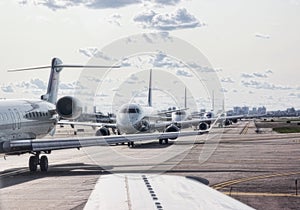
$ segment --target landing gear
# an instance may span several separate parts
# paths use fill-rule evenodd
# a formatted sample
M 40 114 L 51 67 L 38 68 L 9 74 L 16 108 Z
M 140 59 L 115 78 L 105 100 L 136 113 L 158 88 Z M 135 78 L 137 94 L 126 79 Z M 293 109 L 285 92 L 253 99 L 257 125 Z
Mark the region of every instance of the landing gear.
M 131 148 L 135 147 L 135 145 L 133 141 L 129 141 L 131 142 L 128 142 L 128 147 L 130 148 L 131 146 Z
M 163 144 L 165 141 L 165 144 L 168 144 L 168 139 L 159 139 L 159 144 Z
M 40 159 L 39 157 L 40 153 L 36 153 L 35 155 L 30 157 L 29 160 L 29 168 L 31 172 L 33 172 L 37 171 L 37 166 L 40 165 L 40 168 L 42 172 L 44 172 L 48 171 L 48 160 L 47 156 L 43 155 Z
M 47 172 L 48 170 L 48 160 L 47 156 L 43 155 L 40 160 L 40 168 L 42 172 Z

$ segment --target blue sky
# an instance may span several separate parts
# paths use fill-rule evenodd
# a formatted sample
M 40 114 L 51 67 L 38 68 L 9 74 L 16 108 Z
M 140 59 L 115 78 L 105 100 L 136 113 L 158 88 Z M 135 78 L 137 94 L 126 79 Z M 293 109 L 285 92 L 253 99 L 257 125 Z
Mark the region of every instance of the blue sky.
M 38 97 L 44 90 L 48 77 L 49 71 L 14 73 L 7 73 L 6 69 L 48 64 L 53 56 L 60 57 L 65 63 L 86 63 L 95 50 L 100 50 L 109 43 L 124 37 L 139 33 L 158 32 L 163 32 L 187 41 L 202 52 L 217 71 L 225 96 L 225 105 L 227 109 L 235 105 L 244 105 L 257 106 L 266 105 L 269 110 L 284 109 L 288 107 L 294 107 L 300 110 L 300 91 L 299 74 L 300 64 L 299 60 L 300 50 L 300 1 L 296 0 L 226 0 L 119 0 L 115 1 L 103 0 L 23 0 L 15 1 L 5 0 L 0 2 L 1 46 L 0 56 L 1 60 L 0 69 L 1 73 L 0 86 L 1 98 L 32 97 Z M 80 70 L 65 70 L 62 75 L 61 95 L 70 93 L 80 74 Z

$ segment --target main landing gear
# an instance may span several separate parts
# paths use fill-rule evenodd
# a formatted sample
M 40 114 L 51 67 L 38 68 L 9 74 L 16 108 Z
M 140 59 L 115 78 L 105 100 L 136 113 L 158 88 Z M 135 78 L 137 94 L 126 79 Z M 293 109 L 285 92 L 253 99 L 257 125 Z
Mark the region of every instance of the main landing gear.
M 165 144 L 168 144 L 169 143 L 168 139 L 159 139 L 159 144 L 163 144 L 165 141 Z
M 48 169 L 48 160 L 47 156 L 44 155 L 39 158 L 40 153 L 35 153 L 34 155 L 29 158 L 29 168 L 31 172 L 33 172 L 37 171 L 37 166 L 40 165 L 40 169 L 42 172 L 46 172 Z
M 131 148 L 135 147 L 135 145 L 133 141 L 129 141 L 128 143 L 128 147 Z

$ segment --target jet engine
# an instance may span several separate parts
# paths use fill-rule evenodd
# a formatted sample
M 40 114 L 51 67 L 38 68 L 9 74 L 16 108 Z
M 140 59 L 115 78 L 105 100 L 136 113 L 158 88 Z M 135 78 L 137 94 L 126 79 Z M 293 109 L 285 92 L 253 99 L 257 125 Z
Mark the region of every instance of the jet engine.
M 95 135 L 98 136 L 106 136 L 110 135 L 110 133 L 109 129 L 105 127 L 102 127 L 97 130 Z
M 66 96 L 59 99 L 56 104 L 56 110 L 60 117 L 67 119 L 75 119 L 79 117 L 81 115 L 82 111 L 82 106 L 79 100 L 73 97 L 69 96 Z
M 239 120 L 235 118 L 231 120 L 233 123 L 237 123 L 238 121 Z
M 141 121 L 134 125 L 134 128 L 140 132 L 146 132 L 150 130 L 150 125 L 149 121 L 145 120 L 141 120 Z
M 200 131 L 204 131 L 208 129 L 210 126 L 210 125 L 205 122 L 201 122 L 198 126 L 198 128 Z
M 166 128 L 164 132 L 178 132 L 180 130 L 176 125 L 172 124 L 170 125 Z M 173 137 L 175 138 L 171 138 L 169 139 L 174 140 L 178 137 Z

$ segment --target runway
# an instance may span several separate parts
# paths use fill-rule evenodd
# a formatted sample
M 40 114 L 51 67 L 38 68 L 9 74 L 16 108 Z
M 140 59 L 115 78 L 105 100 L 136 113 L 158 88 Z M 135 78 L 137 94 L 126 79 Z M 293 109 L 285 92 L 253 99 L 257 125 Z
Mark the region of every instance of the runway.
M 261 134 L 256 134 L 253 122 L 243 121 L 223 129 L 219 128 L 214 129 L 209 135 L 203 135 L 196 138 L 187 137 L 181 138 L 169 145 L 160 145 L 156 142 L 150 142 L 143 144 L 137 144 L 135 148 L 129 148 L 123 145 L 107 147 L 95 147 L 87 149 L 55 151 L 48 155 L 50 167 L 48 173 L 30 173 L 27 168 L 29 155 L 15 156 L 9 156 L 0 160 L 0 196 L 1 200 L 0 209 L 61 209 L 83 209 L 99 177 L 109 174 L 142 173 L 153 173 L 194 177 L 207 179 L 210 186 L 257 209 L 297 209 L 300 203 L 299 197 L 296 193 L 296 187 L 295 182 L 300 176 L 299 162 L 300 158 L 300 134 L 288 134 L 280 135 L 267 130 Z M 73 135 L 72 131 L 65 128 L 58 131 L 58 135 Z M 86 131 L 77 135 L 92 134 L 92 130 Z

